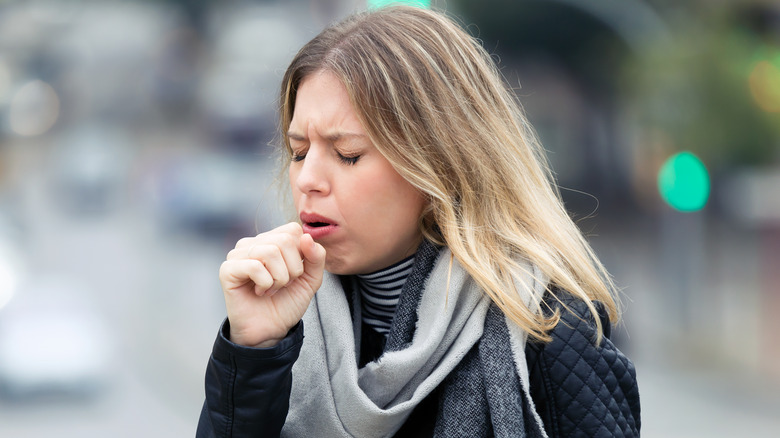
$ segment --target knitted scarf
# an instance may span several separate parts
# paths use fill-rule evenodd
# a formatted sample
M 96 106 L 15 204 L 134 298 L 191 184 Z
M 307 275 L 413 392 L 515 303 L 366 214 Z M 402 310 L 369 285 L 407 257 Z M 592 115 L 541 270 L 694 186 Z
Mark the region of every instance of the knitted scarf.
M 415 260 L 415 267 L 404 287 L 384 353 L 379 359 L 359 369 L 360 321 L 359 293 L 347 296 L 338 277 L 326 273 L 321 286 L 304 317 L 305 338 L 300 355 L 293 368 L 293 385 L 287 419 L 282 433 L 283 437 L 390 437 L 400 428 L 417 405 L 442 384 L 435 437 L 546 437 L 529 395 L 525 348 L 526 334 L 504 317 L 445 248 L 440 251 L 430 243 L 423 242 Z M 518 288 L 526 304 L 539 299 L 546 286 L 527 275 L 518 274 Z M 528 267 L 539 278 L 538 271 Z

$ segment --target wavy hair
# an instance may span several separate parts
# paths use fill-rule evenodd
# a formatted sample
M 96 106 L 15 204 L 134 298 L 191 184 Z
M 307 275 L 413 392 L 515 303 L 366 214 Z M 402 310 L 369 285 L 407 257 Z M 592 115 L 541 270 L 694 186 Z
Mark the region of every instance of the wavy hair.
M 453 255 L 505 315 L 535 339 L 549 341 L 548 331 L 559 322 L 560 313 L 545 314 L 539 301 L 527 307 L 516 290 L 514 272 L 523 269 L 519 259 L 527 259 L 549 279 L 548 291 L 555 295 L 560 288 L 585 301 L 593 314 L 600 340 L 603 332 L 594 301 L 603 302 L 613 322 L 619 317 L 613 281 L 565 209 L 542 148 L 511 88 L 507 87 L 490 56 L 477 41 L 443 13 L 406 6 L 395 6 L 356 14 L 324 30 L 297 53 L 283 77 L 280 100 L 280 131 L 287 154 L 292 154 L 286 133 L 292 120 L 297 90 L 304 78 L 323 69 L 333 73 L 343 81 L 353 105 L 373 144 L 405 179 L 426 195 L 428 201 L 419 223 L 423 236 L 435 243 L 449 247 Z

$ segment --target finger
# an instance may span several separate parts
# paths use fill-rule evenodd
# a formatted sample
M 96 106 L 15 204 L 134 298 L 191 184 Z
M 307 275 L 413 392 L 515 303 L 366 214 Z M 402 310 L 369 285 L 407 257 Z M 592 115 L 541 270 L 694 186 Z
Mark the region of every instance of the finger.
M 219 278 L 225 293 L 233 292 L 236 289 L 249 283 L 254 283 L 255 290 L 259 290 L 266 291 L 272 287 L 274 283 L 273 278 L 261 261 L 249 259 L 242 259 L 238 260 L 227 260 L 221 264 Z
M 325 248 L 320 244 L 315 242 L 309 233 L 301 236 L 301 252 L 304 258 L 303 262 L 305 274 L 308 274 L 310 284 L 313 286 L 313 289 L 317 289 L 321 283 L 325 264 L 326 254 Z
M 303 255 L 300 248 L 301 244 L 300 236 L 295 237 L 290 234 L 284 234 L 279 236 L 279 248 L 286 265 L 291 281 L 300 276 L 304 273 Z
M 291 245 L 289 242 L 277 242 L 273 244 L 259 245 L 254 246 L 248 251 L 247 258 L 260 261 L 273 279 L 272 289 L 277 289 L 286 286 L 290 281 L 290 273 L 288 269 L 287 264 L 282 253 L 282 247 Z
M 273 230 L 276 232 L 283 233 L 287 233 L 297 238 L 299 238 L 303 235 L 303 231 L 302 227 L 299 223 L 295 222 L 290 222 Z
M 257 248 L 265 243 L 265 244 L 277 246 L 287 267 L 289 277 L 288 281 L 296 278 L 303 274 L 304 270 L 302 261 L 303 257 L 300 248 L 300 237 L 302 234 L 302 230 L 298 224 L 293 223 L 283 228 L 283 232 L 278 232 L 268 235 L 244 241 L 243 238 L 239 247 L 239 245 L 228 253 L 227 258 L 229 260 L 247 258 L 258 259 L 264 261 L 263 252 Z M 300 236 L 297 231 L 301 232 Z
M 238 240 L 234 248 L 234 249 L 245 248 L 255 244 L 255 240 L 259 235 L 258 236 L 246 237 L 244 237 Z
M 303 233 L 301 225 L 295 222 L 291 222 L 252 237 L 245 237 L 238 240 L 235 246 L 234 250 L 249 248 L 254 245 L 264 244 L 273 242 L 277 238 L 279 234 L 288 234 L 296 238 L 300 238 Z

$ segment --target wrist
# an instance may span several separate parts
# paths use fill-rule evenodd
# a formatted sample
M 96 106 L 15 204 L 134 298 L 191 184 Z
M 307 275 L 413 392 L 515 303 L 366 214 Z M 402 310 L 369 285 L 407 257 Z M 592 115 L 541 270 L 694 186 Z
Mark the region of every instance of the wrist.
M 302 340 L 302 331 L 303 321 L 301 320 L 281 336 L 277 337 L 247 336 L 240 331 L 236 330 L 232 327 L 228 318 L 226 318 L 220 330 L 220 337 L 227 343 L 243 349 L 256 350 L 273 348 L 289 339 L 295 339 Z
M 291 330 L 289 334 L 276 345 L 268 348 L 256 348 L 252 346 L 246 346 L 237 344 L 230 340 L 230 330 L 227 318 L 223 323 L 213 347 L 212 354 L 215 359 L 225 363 L 229 363 L 236 360 L 240 367 L 249 366 L 256 366 L 246 364 L 255 364 L 260 361 L 276 360 L 289 351 L 294 351 L 296 356 L 302 345 L 303 341 L 303 321 L 301 321 Z
M 283 339 L 270 339 L 256 344 L 251 347 L 256 348 L 270 348 L 275 346 L 279 344 L 282 340 Z
M 274 346 L 281 342 L 282 338 L 271 338 L 263 340 L 258 341 L 257 339 L 248 339 L 235 332 L 231 330 L 226 338 L 231 342 L 242 347 L 255 348 L 269 348 Z

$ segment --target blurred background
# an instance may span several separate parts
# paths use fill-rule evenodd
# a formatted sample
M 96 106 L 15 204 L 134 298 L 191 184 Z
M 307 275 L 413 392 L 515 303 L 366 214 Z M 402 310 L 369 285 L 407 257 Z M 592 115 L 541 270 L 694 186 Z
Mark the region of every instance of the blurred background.
M 217 275 L 219 264 L 237 239 L 285 222 L 275 186 L 276 168 L 270 144 L 274 137 L 276 92 L 284 68 L 298 48 L 331 21 L 382 2 L 349 0 L 227 1 L 185 0 L 0 0 L 0 437 L 193 437 L 203 398 L 203 376 L 212 343 L 225 312 Z M 514 87 L 549 154 L 568 207 L 623 291 L 624 319 L 615 334 L 616 343 L 636 362 L 643 406 L 643 437 L 773 436 L 780 427 L 780 258 L 780 11 L 777 2 L 756 0 L 450 0 L 432 2 L 454 16 L 493 53 L 510 85 Z

